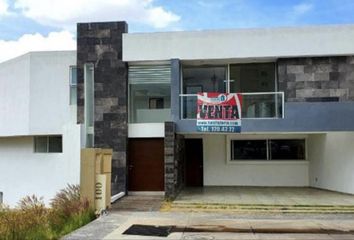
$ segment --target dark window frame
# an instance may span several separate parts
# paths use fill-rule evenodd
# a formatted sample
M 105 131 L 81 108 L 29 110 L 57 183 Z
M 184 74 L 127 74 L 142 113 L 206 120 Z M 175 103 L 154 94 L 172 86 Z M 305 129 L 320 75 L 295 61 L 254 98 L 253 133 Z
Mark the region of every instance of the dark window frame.
M 229 153 L 230 155 L 229 162 L 240 162 L 247 161 L 251 162 L 253 161 L 272 162 L 276 162 L 299 161 L 308 161 L 307 158 L 307 138 L 293 138 L 289 137 L 291 138 L 275 138 L 253 139 L 229 139 L 229 143 L 228 143 L 230 147 L 228 155 Z M 234 156 L 234 142 L 237 141 L 266 141 L 266 159 L 255 159 L 251 158 L 247 159 L 235 159 Z M 272 141 L 282 141 L 280 140 L 289 141 L 303 141 L 303 150 L 302 154 L 303 158 L 283 158 L 273 159 L 272 156 Z
M 214 65 L 210 64 L 192 65 L 185 64 L 187 65 L 182 65 L 180 71 L 181 75 L 180 82 L 180 94 L 190 94 L 192 93 L 187 93 L 186 89 L 187 85 L 186 85 L 185 84 L 184 74 L 183 74 L 185 69 L 189 69 L 208 68 L 224 68 L 225 70 L 225 79 L 223 80 L 229 81 L 229 75 L 228 77 L 229 72 L 229 68 L 230 64 L 218 64 Z M 199 84 L 200 83 L 188 85 L 193 87 L 197 86 L 201 86 L 203 92 L 204 90 L 203 83 Z M 225 87 L 225 93 L 228 93 L 228 88 L 227 83 Z
M 185 69 L 202 68 L 213 68 L 222 67 L 226 69 L 224 83 L 225 93 L 229 93 L 233 91 L 231 91 L 231 70 L 232 66 L 254 66 L 267 64 L 271 65 L 274 72 L 274 89 L 270 92 L 279 92 L 280 90 L 278 71 L 278 64 L 277 60 L 272 61 L 259 62 L 239 63 L 219 63 L 211 64 L 213 63 L 198 64 L 186 63 L 181 65 L 180 69 L 179 90 L 179 119 L 184 120 L 196 119 L 196 117 L 190 117 L 190 110 L 189 112 L 186 110 L 188 102 L 191 102 L 186 98 L 192 98 L 197 96 L 192 96 L 190 95 L 197 95 L 192 93 L 187 92 L 186 88 L 184 72 Z M 279 111 L 280 115 L 284 117 L 284 108 L 282 107 Z M 263 116 L 262 118 L 274 118 L 271 116 Z M 276 118 L 280 117 L 277 114 L 275 117 Z M 278 106 L 282 106 L 281 104 Z
M 279 86 L 278 69 L 278 65 L 277 61 L 266 61 L 268 62 L 263 62 L 245 63 L 232 63 L 228 64 L 228 73 L 229 71 L 228 81 L 233 80 L 232 78 L 231 80 L 231 68 L 233 67 L 237 67 L 259 65 L 263 65 L 267 64 L 272 65 L 274 73 L 274 90 L 273 88 L 272 92 L 278 92 L 279 90 Z M 230 88 L 229 90 L 231 90 Z M 231 86 L 230 87 L 231 89 Z
M 149 109 L 164 109 L 164 98 L 160 97 L 151 97 L 153 98 L 149 98 Z
M 264 161 L 268 159 L 267 143 L 268 145 L 267 139 L 248 139 L 243 140 L 239 139 L 241 140 L 231 140 L 230 147 L 231 145 L 231 160 L 234 161 Z M 248 149 L 247 151 L 247 145 L 251 144 L 250 148 L 252 148 L 256 147 L 258 149 L 252 153 L 257 152 L 255 153 L 259 156 L 254 157 L 248 157 L 238 158 L 234 160 L 234 157 L 236 153 L 235 148 L 234 146 L 235 142 L 243 142 L 242 151 L 238 152 L 239 155 L 247 156 L 247 152 L 251 153 Z M 265 153 L 264 151 L 262 148 L 265 148 Z M 263 157 L 259 157 L 262 155 L 263 155 Z M 265 144 L 264 145 L 264 146 L 261 145 Z
M 77 105 L 77 75 L 78 67 L 74 65 L 73 65 L 69 67 L 69 105 Z M 75 73 L 76 79 L 73 79 L 73 71 L 77 72 Z M 73 97 L 73 96 L 75 96 L 74 100 Z
M 63 153 L 63 139 L 62 135 L 52 135 L 48 136 L 35 136 L 33 139 L 33 143 L 34 153 Z M 45 149 L 47 150 L 43 151 L 38 151 L 39 147 L 38 146 L 39 142 L 38 144 L 39 139 L 43 139 L 42 140 L 45 138 L 46 140 Z M 52 150 L 58 148 L 50 145 L 53 144 L 53 140 L 55 140 L 55 138 L 60 138 L 60 140 L 61 142 L 59 146 L 60 150 Z

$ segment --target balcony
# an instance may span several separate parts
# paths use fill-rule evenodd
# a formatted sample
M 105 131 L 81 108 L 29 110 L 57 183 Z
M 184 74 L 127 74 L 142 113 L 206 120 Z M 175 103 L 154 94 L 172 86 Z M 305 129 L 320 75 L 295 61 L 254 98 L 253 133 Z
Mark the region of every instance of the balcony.
M 247 119 L 277 119 L 284 118 L 284 92 L 258 92 L 256 93 L 242 93 L 242 118 Z M 180 94 L 180 119 L 196 119 L 197 111 L 197 94 Z

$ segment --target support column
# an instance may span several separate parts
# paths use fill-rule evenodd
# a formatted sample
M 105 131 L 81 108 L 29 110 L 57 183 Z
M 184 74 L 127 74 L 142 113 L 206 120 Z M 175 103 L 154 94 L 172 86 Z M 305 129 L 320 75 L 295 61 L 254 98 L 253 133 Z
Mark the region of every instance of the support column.
M 112 165 L 112 195 L 126 190 L 126 169 L 127 147 L 127 113 L 127 64 L 122 61 L 122 34 L 128 32 L 128 27 L 126 22 L 102 22 L 100 23 L 79 23 L 77 26 L 77 41 L 78 93 L 78 123 L 84 124 L 84 75 L 83 68 L 85 63 L 93 63 L 94 67 L 94 146 L 98 148 L 113 148 Z
M 172 121 L 177 122 L 180 118 L 180 96 L 179 98 L 180 90 L 180 86 L 181 70 L 180 63 L 179 59 L 171 59 L 171 117 Z
M 164 142 L 165 176 L 165 199 L 174 199 L 183 186 L 184 184 L 184 136 L 176 134 L 176 126 L 174 122 L 165 122 L 165 138 Z

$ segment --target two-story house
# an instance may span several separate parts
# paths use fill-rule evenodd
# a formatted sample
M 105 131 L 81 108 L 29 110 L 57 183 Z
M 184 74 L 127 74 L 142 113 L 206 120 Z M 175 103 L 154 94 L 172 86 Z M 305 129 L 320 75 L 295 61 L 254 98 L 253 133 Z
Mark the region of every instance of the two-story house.
M 69 83 L 69 66 L 76 64 L 74 58 L 66 64 L 66 68 L 49 73 L 53 78 L 64 74 L 60 88 L 48 82 L 32 83 L 36 76 L 32 72 L 43 73 L 49 69 L 52 63 L 38 53 L 38 59 L 46 63 L 30 73 L 18 64 L 13 76 L 2 74 L 3 68 L 11 67 L 12 61 L 0 64 L 1 94 L 0 137 L 1 191 L 13 178 L 29 186 L 34 175 L 16 166 L 26 166 L 27 171 L 38 168 L 36 177 L 48 183 L 49 176 L 58 176 L 64 165 L 70 168 L 76 178 L 65 177 L 60 181 L 75 182 L 79 175 L 79 147 L 107 147 L 113 149 L 112 177 L 112 195 L 122 192 L 147 192 L 161 194 L 173 198 L 183 186 L 262 186 L 313 187 L 354 194 L 354 25 L 344 25 L 304 27 L 148 33 L 129 33 L 126 22 L 104 22 L 100 23 L 78 23 L 77 28 L 77 50 L 76 55 L 77 85 L 72 88 Z M 239 93 L 242 97 L 241 120 L 241 132 L 198 132 L 197 127 L 197 96 L 198 92 Z M 37 143 L 44 141 L 37 136 L 46 136 L 46 149 L 51 149 L 51 136 L 62 136 L 62 158 L 75 157 L 73 161 L 49 159 L 60 155 L 49 154 L 45 155 L 35 154 Z M 60 130 L 65 122 L 63 116 L 70 116 L 70 89 L 77 88 L 77 122 L 80 126 L 73 124 L 70 130 Z M 20 141 L 27 146 L 26 155 L 15 151 Z M 20 81 L 10 88 L 5 84 Z M 30 162 L 28 156 L 36 156 Z M 31 104 L 24 104 L 29 98 Z M 8 172 L 5 179 L 2 172 Z M 46 158 L 39 161 L 38 156 Z M 4 196 L 10 191 L 5 189 Z M 54 99 L 62 99 L 56 103 Z
M 173 197 L 182 186 L 309 186 L 354 194 L 354 101 L 354 25 L 279 28 L 147 33 L 127 33 L 127 24 L 123 22 L 78 23 L 78 119 L 82 124 L 87 119 L 92 119 L 89 137 L 91 146 L 114 148 L 113 180 L 116 185 L 116 191 L 162 191 L 168 197 Z M 241 133 L 198 132 L 196 126 L 197 92 L 238 93 L 242 95 L 242 120 Z M 94 68 L 94 93 L 89 99 L 85 99 L 85 70 L 90 67 Z

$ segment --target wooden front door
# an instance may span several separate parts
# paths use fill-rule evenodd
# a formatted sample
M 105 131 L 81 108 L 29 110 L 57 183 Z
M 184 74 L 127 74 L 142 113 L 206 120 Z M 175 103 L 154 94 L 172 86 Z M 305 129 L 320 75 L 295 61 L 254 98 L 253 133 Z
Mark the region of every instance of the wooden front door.
M 128 166 L 128 191 L 164 191 L 164 139 L 129 139 Z
M 185 139 L 186 167 L 186 186 L 193 187 L 199 187 L 203 186 L 203 143 L 202 139 Z

